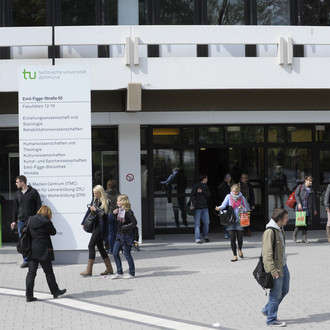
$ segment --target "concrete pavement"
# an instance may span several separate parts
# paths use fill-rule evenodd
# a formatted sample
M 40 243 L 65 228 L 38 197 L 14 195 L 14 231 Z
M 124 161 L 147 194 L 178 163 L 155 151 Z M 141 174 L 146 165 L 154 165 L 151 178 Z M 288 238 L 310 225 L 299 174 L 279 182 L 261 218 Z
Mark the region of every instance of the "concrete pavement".
M 104 277 L 97 275 L 105 269 L 99 256 L 95 263 L 93 276 L 85 278 L 78 275 L 87 265 L 55 265 L 54 270 L 59 286 L 67 289 L 67 294 L 58 299 L 52 299 L 42 269 L 38 270 L 35 288 L 35 296 L 39 298 L 38 302 L 25 303 L 25 278 L 27 270 L 18 268 L 22 260 L 13 243 L 4 243 L 0 251 L 0 321 L 3 329 L 109 329 L 207 329 L 217 322 L 221 325 L 220 329 L 269 329 L 265 323 L 265 318 L 260 312 L 267 298 L 252 276 L 261 248 L 261 232 L 244 238 L 244 259 L 234 263 L 230 262 L 232 255 L 229 241 L 224 239 L 222 233 L 215 233 L 210 235 L 211 242 L 200 245 L 195 244 L 193 235 L 158 235 L 154 241 L 144 241 L 139 252 L 133 252 L 136 268 L 136 278 L 129 280 L 121 279 L 112 281 L 111 276 Z M 330 267 L 330 244 L 325 240 L 325 231 L 310 231 L 308 237 L 312 244 L 293 243 L 291 237 L 292 231 L 286 233 L 287 243 L 288 265 L 291 275 L 291 290 L 280 306 L 278 318 L 286 322 L 289 329 L 330 329 L 330 283 L 329 279 Z M 127 263 L 123 256 L 124 272 L 127 272 Z

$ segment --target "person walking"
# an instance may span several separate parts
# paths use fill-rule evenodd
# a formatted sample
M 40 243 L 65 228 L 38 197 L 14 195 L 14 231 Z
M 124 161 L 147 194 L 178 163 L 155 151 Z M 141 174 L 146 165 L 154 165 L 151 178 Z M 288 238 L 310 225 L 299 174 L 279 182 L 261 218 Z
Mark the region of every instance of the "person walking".
M 199 182 L 193 188 L 191 192 L 190 197 L 192 204 L 189 209 L 195 210 L 194 218 L 195 240 L 196 244 L 202 244 L 201 236 L 200 231 L 200 221 L 202 218 L 203 228 L 202 236 L 205 242 L 209 242 L 208 234 L 209 228 L 209 213 L 208 208 L 207 201 L 211 194 L 209 189 L 207 185 L 208 180 L 208 176 L 205 174 L 199 174 Z
M 233 208 L 236 219 L 234 223 L 227 226 L 230 238 L 232 251 L 234 256 L 230 261 L 235 262 L 238 260 L 237 254 L 237 250 L 236 239 L 238 244 L 238 254 L 241 259 L 244 257 L 242 252 L 243 240 L 243 235 L 244 229 L 240 226 L 239 219 L 239 212 L 246 212 L 246 202 L 244 197 L 241 192 L 238 184 L 234 184 L 231 188 L 231 192 L 226 196 L 224 200 L 220 206 L 216 206 L 215 209 L 217 211 L 223 210 L 230 206 Z
M 325 194 L 324 199 L 324 205 L 327 213 L 327 217 L 326 232 L 328 241 L 330 244 L 330 184 L 328 184 Z
M 113 248 L 114 246 L 117 229 L 117 222 L 116 217 L 113 212 L 118 206 L 117 205 L 117 198 L 120 194 L 120 193 L 117 189 L 117 182 L 114 180 L 109 180 L 107 183 L 106 197 L 110 200 L 110 207 L 108 215 L 108 236 L 106 241 L 106 245 L 108 245 L 109 253 L 109 254 L 113 254 Z
M 287 259 L 285 249 L 285 237 L 283 228 L 287 223 L 289 219 L 287 210 L 281 209 L 274 209 L 272 217 L 268 223 L 262 237 L 262 254 L 265 271 L 271 273 L 273 277 L 273 288 L 270 290 L 268 302 L 261 311 L 263 315 L 267 316 L 267 325 L 277 327 L 283 327 L 287 324 L 278 320 L 277 315 L 280 304 L 289 291 L 290 275 L 287 265 Z M 273 244 L 275 240 L 275 249 L 273 254 Z M 269 228 L 272 228 L 276 231 L 269 230 Z
M 92 234 L 90 240 L 88 247 L 89 251 L 89 256 L 88 263 L 86 269 L 79 275 L 86 276 L 91 276 L 95 258 L 96 253 L 95 250 L 96 245 L 105 264 L 106 270 L 99 275 L 104 275 L 113 274 L 113 269 L 108 255 L 104 248 L 101 229 L 106 227 L 101 225 L 103 221 L 107 221 L 108 213 L 110 207 L 110 203 L 105 194 L 104 188 L 100 185 L 96 185 L 93 190 L 94 197 L 84 218 L 81 224 L 83 229 L 85 220 L 90 212 L 94 212 L 98 215 L 95 221 L 94 221 Z
M 117 216 L 117 228 L 116 240 L 114 246 L 114 253 L 113 251 L 114 259 L 116 264 L 117 272 L 116 274 L 112 276 L 112 279 L 131 279 L 135 277 L 135 265 L 131 253 L 132 246 L 134 242 L 134 235 L 137 225 L 137 221 L 135 217 L 134 213 L 131 209 L 131 205 L 129 199 L 127 195 L 124 194 L 117 197 L 117 204 L 118 208 L 113 211 Z M 122 249 L 129 266 L 129 274 L 124 276 L 123 272 L 121 259 L 118 252 Z
M 183 168 L 175 167 L 172 174 L 165 181 L 161 181 L 161 185 L 162 184 L 166 186 L 166 190 L 169 194 L 171 198 L 171 202 L 172 204 L 176 227 L 178 228 L 180 227 L 179 216 L 179 209 L 181 213 L 182 222 L 184 226 L 188 226 L 187 215 L 185 209 L 185 191 L 187 183 Z
M 311 220 L 312 216 L 317 214 L 315 197 L 314 192 L 312 185 L 313 180 L 312 176 L 306 176 L 303 184 L 298 186 L 295 191 L 295 197 L 297 202 L 295 211 L 306 211 L 306 226 L 295 226 L 293 233 L 293 239 L 295 243 L 297 240 L 297 235 L 299 230 L 303 231 L 302 232 L 302 242 L 308 244 L 310 243 L 307 239 L 307 223 Z
M 21 175 L 16 177 L 15 183 L 17 188 L 16 196 L 14 201 L 13 210 L 13 218 L 14 220 L 11 224 L 11 228 L 12 230 L 17 224 L 18 234 L 21 238 L 21 231 L 25 224 L 28 218 L 35 215 L 42 205 L 39 193 L 36 189 L 29 185 L 27 185 L 27 178 L 23 175 Z M 19 268 L 24 268 L 28 267 L 28 258 L 23 256 L 23 262 Z
M 26 278 L 26 302 L 32 302 L 38 300 L 34 296 L 33 292 L 38 266 L 40 264 L 45 274 L 50 291 L 54 298 L 57 298 L 65 293 L 67 289 L 60 290 L 56 281 L 52 266 L 52 262 L 54 259 L 54 253 L 52 243 L 50 236 L 56 235 L 56 230 L 52 222 L 52 211 L 48 206 L 44 205 L 37 211 L 37 214 L 29 218 L 28 228 L 31 238 L 31 252 L 28 258 L 28 272 Z

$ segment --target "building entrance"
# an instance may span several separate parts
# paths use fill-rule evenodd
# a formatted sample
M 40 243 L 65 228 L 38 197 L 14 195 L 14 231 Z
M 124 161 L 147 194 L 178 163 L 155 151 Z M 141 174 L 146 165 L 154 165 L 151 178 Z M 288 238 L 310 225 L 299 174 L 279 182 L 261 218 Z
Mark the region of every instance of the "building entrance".
M 239 183 L 242 172 L 248 175 L 250 182 L 253 186 L 256 206 L 251 215 L 252 228 L 260 230 L 264 228 L 264 219 L 263 215 L 265 211 L 264 186 L 264 174 L 263 170 L 264 158 L 264 147 L 254 147 L 232 146 L 234 147 L 216 148 L 200 148 L 199 153 L 199 171 L 208 175 L 208 183 L 211 193 L 211 197 L 209 200 L 209 207 L 212 211 L 215 205 L 221 204 L 223 198 L 219 192 L 220 186 L 224 180 L 224 176 L 228 173 L 231 175 L 234 183 Z M 210 211 L 211 222 L 210 229 L 215 230 L 219 226 L 217 217 Z

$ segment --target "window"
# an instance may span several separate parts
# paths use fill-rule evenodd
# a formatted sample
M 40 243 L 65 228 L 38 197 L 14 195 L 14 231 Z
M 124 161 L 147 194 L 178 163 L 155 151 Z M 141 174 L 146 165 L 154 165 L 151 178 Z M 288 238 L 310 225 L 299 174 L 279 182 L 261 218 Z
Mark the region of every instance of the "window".
M 32 2 L 24 0 L 12 0 L 12 26 L 18 27 L 21 26 L 46 26 L 46 0 L 36 0 Z
M 232 1 L 224 0 L 219 0 L 215 1 L 208 1 L 207 6 L 208 24 L 213 25 L 244 25 L 245 20 L 244 17 L 244 0 L 236 0 Z
M 321 26 L 328 26 L 330 23 L 330 1 L 328 0 L 302 0 L 302 6 L 303 10 L 302 19 L 302 25 Z
M 258 25 L 290 25 L 290 1 L 286 0 L 257 0 L 257 19 Z
M 160 0 L 160 25 L 190 25 L 194 24 L 194 0 Z

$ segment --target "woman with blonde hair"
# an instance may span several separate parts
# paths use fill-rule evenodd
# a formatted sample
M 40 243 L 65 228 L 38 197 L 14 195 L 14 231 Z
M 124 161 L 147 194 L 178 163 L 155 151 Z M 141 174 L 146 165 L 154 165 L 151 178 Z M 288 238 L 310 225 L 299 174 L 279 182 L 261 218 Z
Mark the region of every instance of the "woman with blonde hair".
M 234 262 L 238 260 L 237 254 L 236 237 L 238 242 L 238 253 L 240 258 L 243 258 L 242 245 L 243 247 L 243 235 L 244 229 L 240 226 L 239 219 L 239 212 L 246 212 L 246 202 L 244 197 L 240 191 L 240 188 L 238 184 L 234 184 L 231 188 L 230 194 L 227 194 L 224 200 L 221 205 L 215 208 L 216 211 L 223 210 L 230 206 L 233 208 L 236 219 L 234 223 L 229 225 L 227 228 L 230 236 L 231 246 L 234 256 L 230 261 Z
M 135 274 L 135 267 L 133 259 L 131 255 L 131 249 L 134 242 L 134 233 L 137 225 L 137 221 L 131 208 L 131 204 L 127 195 L 124 194 L 117 197 L 117 206 L 119 207 L 112 212 L 117 215 L 117 231 L 116 238 L 114 246 L 113 254 L 115 261 L 117 269 L 117 274 L 112 277 L 112 279 L 118 279 L 122 278 L 129 279 L 134 278 Z M 124 255 L 128 263 L 129 267 L 129 274 L 123 277 L 122 263 L 118 252 L 123 248 Z
M 66 292 L 66 289 L 60 290 L 56 281 L 52 266 L 52 260 L 54 260 L 54 253 L 51 239 L 50 236 L 56 235 L 56 230 L 51 220 L 52 218 L 52 210 L 47 206 L 43 204 L 35 216 L 30 217 L 28 224 L 28 228 L 31 238 L 31 252 L 28 258 L 28 265 L 29 269 L 26 278 L 26 301 L 30 302 L 38 300 L 33 296 L 33 292 L 36 274 L 37 274 L 38 265 L 40 264 L 45 274 L 50 291 L 55 299 L 62 295 Z
M 106 233 L 102 234 L 102 228 L 108 227 L 102 223 L 107 222 L 108 212 L 110 208 L 110 203 L 105 193 L 104 188 L 100 185 L 96 185 L 93 189 L 94 196 L 92 201 L 86 214 L 81 224 L 83 228 L 85 220 L 91 211 L 97 214 L 96 220 L 94 221 L 92 235 L 88 246 L 89 252 L 89 256 L 88 263 L 86 269 L 79 275 L 86 276 L 92 276 L 92 270 L 95 258 L 95 247 L 96 245 L 106 266 L 106 270 L 99 275 L 104 275 L 113 274 L 113 269 L 108 255 L 104 248 L 103 241 L 102 237 L 105 237 Z

